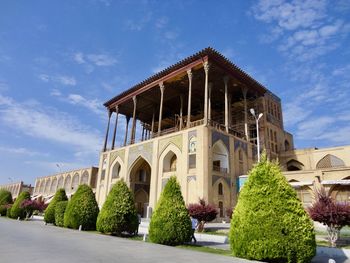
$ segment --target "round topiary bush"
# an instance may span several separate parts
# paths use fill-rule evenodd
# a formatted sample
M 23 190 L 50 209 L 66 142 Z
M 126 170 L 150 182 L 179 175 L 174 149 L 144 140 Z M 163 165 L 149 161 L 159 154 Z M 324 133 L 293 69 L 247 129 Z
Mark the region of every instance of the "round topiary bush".
M 282 174 L 280 169 L 277 163 L 272 163 L 267 160 L 266 155 L 263 155 L 262 161 L 255 166 L 250 173 L 247 181 L 241 191 L 231 222 L 230 236 L 229 237 L 232 251 L 234 256 L 250 259 L 260 260 L 266 262 L 310 262 L 316 252 L 315 234 L 312 222 L 302 205 L 293 189 Z
M 134 198 L 132 193 L 124 181 L 120 180 L 112 188 L 108 195 L 98 216 L 96 226 L 98 231 L 105 233 L 110 233 L 114 235 L 121 236 L 123 232 L 127 232 L 129 234 L 134 234 L 138 228 L 138 218 L 137 213 L 135 207 Z
M 182 196 L 180 186 L 177 181 L 175 176 L 172 176 L 166 184 L 153 214 L 151 218 L 149 230 L 149 237 L 151 241 L 155 243 L 174 246 L 181 244 L 190 240 L 192 228 L 190 217 Z
M 25 219 L 26 215 L 25 209 L 21 208 L 21 203 L 25 200 L 30 200 L 30 193 L 26 191 L 25 191 L 21 193 L 20 194 L 14 203 L 11 209 L 11 218 L 17 219 L 18 217 L 21 219 Z
M 64 217 L 64 226 L 69 228 L 78 229 L 81 224 L 83 230 L 96 230 L 96 222 L 99 211 L 99 209 L 96 201 L 95 196 L 90 187 L 86 185 L 80 185 L 75 193 L 71 199 L 68 203 Z
M 57 203 L 61 201 L 65 201 L 68 200 L 65 190 L 62 188 L 60 189 L 58 189 L 50 203 L 46 209 L 44 215 L 44 221 L 47 223 L 55 224 L 55 208 Z
M 60 201 L 56 203 L 55 210 L 55 225 L 62 227 L 64 226 L 64 216 L 65 212 L 68 202 L 69 201 Z
M 12 204 L 13 202 L 12 196 L 11 192 L 7 191 L 8 190 L 1 189 L 0 192 L 0 205 Z
M 0 215 L 2 216 L 6 216 L 7 212 L 7 206 L 8 204 L 12 204 L 12 197 L 11 192 L 7 191 L 8 190 L 1 189 L 0 192 Z

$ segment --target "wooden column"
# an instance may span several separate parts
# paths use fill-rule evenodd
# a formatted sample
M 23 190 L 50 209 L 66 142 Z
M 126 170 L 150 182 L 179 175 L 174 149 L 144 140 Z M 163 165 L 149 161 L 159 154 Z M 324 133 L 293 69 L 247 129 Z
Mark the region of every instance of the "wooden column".
M 245 86 L 243 89 L 242 87 L 242 91 L 244 100 L 244 126 L 246 139 L 249 140 L 248 123 L 248 117 L 247 100 L 247 89 Z
M 126 146 L 128 134 L 128 129 L 130 118 L 129 116 L 126 116 L 126 126 L 125 133 L 124 142 L 124 146 Z
M 137 100 L 136 96 L 133 96 L 133 102 L 134 106 L 133 111 L 133 116 L 132 129 L 130 141 L 130 144 L 133 144 L 135 142 L 135 138 L 136 130 L 135 132 L 136 126 L 136 114 Z
M 211 120 L 211 92 L 213 84 L 211 83 L 209 83 L 208 86 L 208 120 Z
M 203 63 L 204 68 L 205 72 L 205 80 L 204 103 L 204 124 L 207 125 L 208 121 L 208 80 L 209 68 L 209 64 L 207 61 Z
M 191 98 L 192 82 L 192 74 L 191 69 L 186 71 L 188 72 L 187 73 L 189 81 L 188 98 L 188 104 L 187 119 L 187 123 L 186 125 L 188 129 L 190 127 L 191 117 Z
M 155 110 L 153 109 L 152 121 L 151 128 L 151 135 L 153 138 L 154 133 L 154 129 L 155 117 Z
M 144 141 L 145 129 L 143 122 L 142 124 L 142 134 L 141 141 Z
M 108 135 L 109 134 L 110 120 L 112 112 L 112 110 L 111 112 L 108 108 L 108 123 L 106 132 L 104 145 L 103 150 L 104 151 L 106 151 L 107 147 Z
M 115 145 L 116 135 L 117 127 L 118 123 L 119 107 L 120 106 L 116 106 L 116 117 L 114 129 L 112 144 L 112 148 L 111 149 L 113 150 Z
M 183 115 L 183 96 L 181 93 L 180 98 L 180 115 L 179 113 L 180 117 L 179 116 L 180 120 L 180 123 L 179 130 L 182 130 L 182 126 L 183 118 L 182 119 Z
M 228 94 L 228 124 L 229 128 L 231 126 L 232 118 L 231 108 L 232 94 Z
M 229 130 L 229 123 L 228 106 L 228 85 L 229 77 L 227 76 L 224 77 L 225 91 L 225 126 L 227 134 Z
M 161 129 L 162 114 L 163 106 L 163 102 L 164 90 L 165 88 L 163 83 L 162 81 L 159 85 L 161 93 L 160 108 L 159 115 L 158 130 L 158 136 L 160 135 Z

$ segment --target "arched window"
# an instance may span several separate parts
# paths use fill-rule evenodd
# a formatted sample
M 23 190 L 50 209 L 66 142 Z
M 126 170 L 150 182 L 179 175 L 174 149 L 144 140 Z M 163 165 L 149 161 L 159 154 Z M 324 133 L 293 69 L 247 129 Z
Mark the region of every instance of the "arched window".
M 229 156 L 227 148 L 221 140 L 218 140 L 213 146 L 212 153 L 213 151 L 213 170 L 225 173 L 228 173 L 229 171 L 229 160 L 228 156 Z
M 163 172 L 174 172 L 176 171 L 177 161 L 177 157 L 174 152 L 170 151 L 169 151 L 164 158 L 163 163 Z
M 146 170 L 142 169 L 140 169 L 139 172 L 138 182 L 143 182 L 144 184 L 147 180 L 147 174 Z
M 81 178 L 81 183 L 79 184 L 87 184 L 88 186 L 89 177 L 89 173 L 86 171 L 84 171 Z
M 50 189 L 50 193 L 55 193 L 57 186 L 57 178 L 54 178 L 51 185 Z
M 114 179 L 119 178 L 120 174 L 119 176 L 121 167 L 120 164 L 117 162 L 116 162 L 113 167 L 112 170 L 112 174 L 111 178 Z
M 285 146 L 285 151 L 289 151 L 290 149 L 290 142 L 289 144 L 288 140 L 285 140 L 284 144 Z
M 72 190 L 74 191 L 78 188 L 79 182 L 79 174 L 77 173 L 73 176 L 72 183 Z
M 223 195 L 223 187 L 222 183 L 219 183 L 218 188 L 218 193 L 219 195 Z
M 341 167 L 345 166 L 345 165 L 344 161 L 337 157 L 333 155 L 329 154 L 328 154 L 325 156 L 317 163 L 316 168 L 317 169 L 332 168 Z
M 303 170 L 304 166 L 302 163 L 296 160 L 293 159 L 287 162 L 287 170 L 290 171 L 294 171 Z
M 71 190 L 71 177 L 69 174 L 65 179 L 64 187 L 66 192 L 70 192 Z
M 63 188 L 63 178 L 61 175 L 58 180 L 57 189 Z

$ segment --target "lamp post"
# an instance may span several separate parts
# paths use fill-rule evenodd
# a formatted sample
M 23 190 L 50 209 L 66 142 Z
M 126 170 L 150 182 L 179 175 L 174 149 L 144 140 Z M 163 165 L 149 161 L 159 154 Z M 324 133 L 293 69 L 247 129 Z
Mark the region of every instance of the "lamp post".
M 260 147 L 259 130 L 259 121 L 263 115 L 263 113 L 261 113 L 257 116 L 256 117 L 255 111 L 252 107 L 250 110 L 250 112 L 254 117 L 256 121 L 257 138 L 257 148 L 258 162 L 260 162 Z

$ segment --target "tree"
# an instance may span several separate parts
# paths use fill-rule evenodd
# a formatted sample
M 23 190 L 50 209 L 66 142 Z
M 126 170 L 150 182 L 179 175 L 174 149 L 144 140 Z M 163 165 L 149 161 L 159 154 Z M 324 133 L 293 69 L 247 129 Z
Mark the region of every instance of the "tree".
M 205 223 L 212 221 L 215 219 L 218 213 L 216 208 L 212 205 L 210 204 L 206 204 L 204 199 L 200 199 L 198 203 L 194 204 L 190 204 L 188 205 L 188 209 L 190 216 L 198 220 L 199 224 L 198 227 L 198 231 L 201 232 L 205 229 L 204 228 Z
M 181 192 L 180 186 L 177 181 L 175 176 L 172 176 L 168 181 L 162 192 L 159 200 L 151 219 L 149 229 L 149 237 L 152 242 L 167 245 L 171 245 L 173 246 L 181 244 L 190 240 L 192 228 L 190 217 L 185 205 Z
M 26 214 L 25 218 L 28 219 L 32 216 L 33 212 L 36 210 L 40 212 L 44 211 L 45 205 L 44 203 L 37 200 L 33 200 L 27 199 L 23 201 L 20 206 L 25 212 Z
M 96 230 L 96 221 L 99 211 L 98 205 L 96 201 L 95 196 L 90 187 L 84 184 L 79 186 L 77 190 L 71 199 L 68 203 L 64 216 L 64 226 L 69 228 L 78 229 L 81 224 L 83 230 Z
M 68 202 L 69 201 L 60 201 L 56 203 L 55 212 L 55 225 L 60 226 L 58 227 L 63 227 L 64 225 L 64 216 Z
M 110 233 L 117 236 L 121 236 L 123 232 L 127 232 L 129 234 L 134 234 L 138 228 L 138 218 L 137 213 L 135 207 L 134 198 L 132 193 L 124 181 L 120 180 L 114 185 L 110 191 L 104 204 L 98 216 L 97 221 L 97 230 L 103 233 Z
M 321 188 L 317 193 L 317 199 L 315 203 L 308 209 L 308 211 L 312 219 L 321 223 L 327 226 L 328 237 L 332 247 L 336 247 L 336 242 L 338 239 L 340 231 L 343 227 L 350 224 L 350 204 L 346 203 L 335 202 L 331 197 L 327 195 L 325 189 Z
M 44 217 L 44 221 L 47 223 L 55 224 L 55 209 L 57 202 L 64 201 L 68 200 L 65 190 L 62 188 L 56 191 L 54 198 L 53 198 L 48 206 L 45 211 Z
M 248 179 L 240 193 L 237 205 L 233 213 L 229 238 L 232 250 L 234 255 L 242 258 L 260 260 L 266 262 L 310 262 L 316 252 L 315 234 L 312 221 L 304 209 L 294 190 L 288 183 L 281 171 L 277 163 L 273 163 L 268 161 L 264 153 L 262 159 L 249 173 Z

